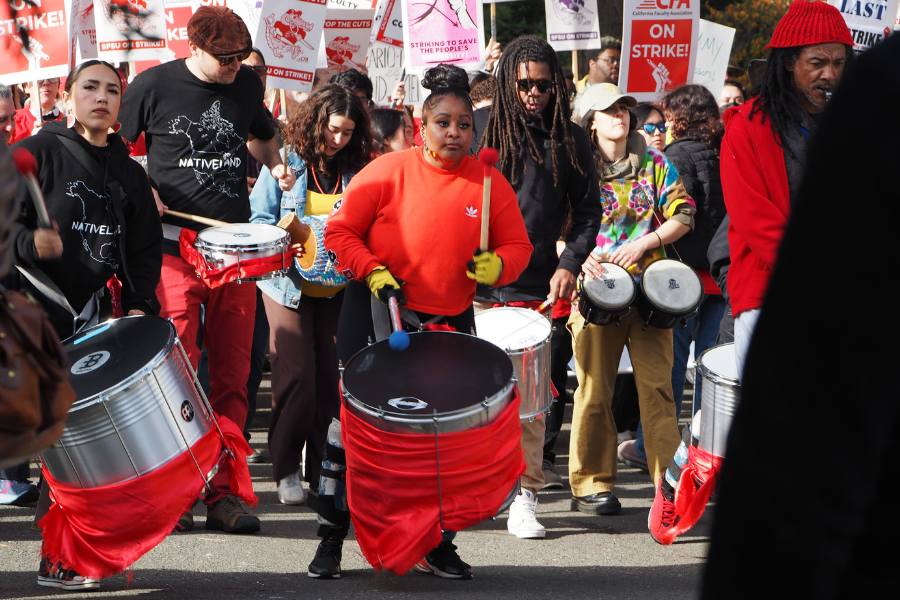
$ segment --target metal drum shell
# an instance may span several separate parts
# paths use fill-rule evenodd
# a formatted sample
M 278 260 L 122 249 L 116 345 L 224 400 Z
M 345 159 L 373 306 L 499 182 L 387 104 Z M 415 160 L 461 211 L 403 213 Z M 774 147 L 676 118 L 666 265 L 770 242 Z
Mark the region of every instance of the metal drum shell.
M 249 260 L 280 255 L 284 257 L 283 268 L 263 275 L 236 279 L 237 283 L 267 280 L 286 275 L 290 267 L 291 260 L 287 258 L 290 251 L 291 242 L 289 234 L 285 231 L 281 238 L 271 242 L 240 244 L 222 244 L 203 239 L 203 231 L 199 232 L 195 240 L 194 247 L 202 258 L 208 269 L 213 270 L 239 263 L 242 259 Z M 275 226 L 263 224 L 235 224 L 235 226 L 248 225 L 267 228 L 281 229 Z M 211 229 L 225 229 L 221 227 Z
M 483 330 L 478 337 L 493 343 L 506 352 L 513 364 L 515 376 L 518 382 L 518 389 L 520 397 L 520 420 L 532 419 L 547 411 L 553 402 L 552 390 L 550 380 L 550 366 L 552 326 L 546 318 L 531 310 L 517 307 L 497 307 L 482 311 L 475 315 L 477 333 L 479 320 L 493 314 L 512 311 L 523 311 L 539 316 L 540 321 L 546 322 L 546 336 L 534 344 L 515 349 L 505 348 L 484 335 Z
M 382 410 L 364 402 L 347 389 L 345 378 L 341 377 L 341 393 L 345 407 L 355 415 L 372 426 L 389 433 L 410 434 L 438 434 L 472 430 L 487 426 L 499 417 L 515 397 L 516 379 L 512 378 L 497 392 L 481 401 L 457 410 L 442 412 L 435 415 L 415 415 Z M 410 334 L 411 342 L 415 336 L 428 335 L 464 336 L 495 348 L 493 344 L 470 335 L 456 332 L 421 332 Z M 387 339 L 359 351 L 347 362 L 347 366 L 352 365 L 355 359 L 362 356 L 372 347 L 379 344 L 388 345 Z M 498 355 L 510 360 L 502 350 L 497 349 Z M 510 372 L 514 371 L 510 361 Z
M 725 457 L 728 434 L 735 414 L 740 402 L 741 388 L 739 380 L 724 373 L 714 371 L 710 365 L 714 356 L 719 358 L 721 353 L 729 353 L 733 360 L 733 343 L 716 346 L 705 351 L 696 362 L 696 372 L 703 380 L 701 395 L 701 408 L 702 416 L 700 420 L 699 447 L 717 457 Z
M 59 441 L 40 455 L 43 463 L 55 479 L 73 487 L 92 488 L 116 484 L 142 476 L 166 464 L 189 449 L 214 426 L 213 419 L 194 384 L 193 374 L 183 355 L 171 324 L 166 323 L 171 329 L 169 343 L 142 369 L 102 392 L 76 401 L 69 413 L 64 431 Z M 182 414 L 182 407 L 186 401 L 190 403 L 193 413 L 189 422 Z

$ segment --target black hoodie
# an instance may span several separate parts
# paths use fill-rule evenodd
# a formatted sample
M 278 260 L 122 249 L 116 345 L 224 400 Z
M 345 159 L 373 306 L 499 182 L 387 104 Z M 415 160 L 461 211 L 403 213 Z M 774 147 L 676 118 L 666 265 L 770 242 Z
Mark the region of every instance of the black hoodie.
M 52 260 L 39 260 L 34 243 L 34 229 L 38 228 L 34 204 L 24 185 L 19 186 L 18 197 L 23 206 L 15 227 L 14 260 L 19 266 L 40 268 L 59 288 L 73 307 L 80 312 L 91 296 L 115 274 L 122 283 L 122 302 L 125 313 L 135 308 L 149 314 L 159 314 L 159 305 L 155 292 L 160 276 L 162 260 L 162 233 L 161 224 L 146 173 L 129 155 L 127 147 L 117 134 L 109 134 L 107 147 L 94 147 L 62 121 L 45 124 L 38 134 L 22 140 L 13 146 L 27 149 L 36 159 L 38 170 L 37 178 L 44 196 L 50 218 L 57 223 L 63 246 L 62 257 Z M 97 172 L 104 174 L 104 181 L 98 181 L 63 144 L 58 135 L 73 140 L 97 163 Z M 49 309 L 52 301 L 46 300 L 21 277 L 18 287 L 28 289 Z M 116 193 L 111 202 L 109 184 L 114 181 L 121 185 L 121 200 Z
M 577 276 L 581 270 L 581 266 L 595 245 L 602 218 L 599 182 L 589 138 L 579 126 L 570 123 L 575 143 L 576 159 L 583 172 L 576 170 L 565 152 L 561 153 L 557 183 L 554 184 L 552 145 L 549 134 L 540 119 L 531 119 L 528 125 L 534 138 L 542 152 L 543 164 L 538 164 L 532 158 L 523 139 L 520 148 L 524 169 L 513 185 L 534 251 L 526 269 L 514 283 L 501 288 L 479 285 L 476 294 L 477 300 L 499 302 L 546 300 L 550 290 L 549 283 L 557 269 L 565 269 Z M 572 226 L 565 238 L 566 248 L 561 256 L 557 256 L 556 243 L 561 237 L 562 229 L 571 208 Z M 503 172 L 504 176 L 512 183 L 511 173 Z M 483 107 L 476 112 L 489 110 Z

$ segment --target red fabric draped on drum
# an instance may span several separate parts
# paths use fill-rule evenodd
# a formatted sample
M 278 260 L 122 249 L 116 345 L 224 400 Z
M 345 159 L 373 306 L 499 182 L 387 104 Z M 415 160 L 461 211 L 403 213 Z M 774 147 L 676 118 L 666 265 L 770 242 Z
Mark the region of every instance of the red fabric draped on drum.
M 274 271 L 279 271 L 286 265 L 290 265 L 297 253 L 294 249 L 289 249 L 288 253 L 249 259 L 216 269 L 208 269 L 204 260 L 196 250 L 194 246 L 197 235 L 196 231 L 184 228 L 179 237 L 179 248 L 181 256 L 185 261 L 195 267 L 200 278 L 212 289 L 238 280 L 265 275 Z
M 181 515 L 196 501 L 203 485 L 203 480 L 190 453 L 185 452 L 165 465 L 141 477 L 113 485 L 86 489 L 70 487 L 55 480 L 45 468 L 42 473 L 50 485 L 54 502 L 39 524 L 43 535 L 43 555 L 52 561 L 60 561 L 80 574 L 92 578 L 103 578 L 122 572 L 171 533 Z M 192 452 L 203 473 L 208 473 L 219 458 L 223 445 L 217 429 L 213 428 L 192 447 Z M 232 473 L 231 489 L 250 506 L 255 507 L 257 502 L 246 461 L 236 460 Z M 237 456 L 246 456 L 252 452 L 240 428 L 227 418 L 219 416 L 218 420 L 228 448 Z
M 690 446 L 688 450 L 689 460 L 682 470 L 675 496 L 675 510 L 679 520 L 672 529 L 671 534 L 675 536 L 681 535 L 693 527 L 702 515 L 710 497 L 715 488 L 724 458 L 715 456 L 711 453 L 698 447 Z M 698 487 L 697 482 L 702 482 Z
M 402 575 L 441 542 L 441 508 L 439 504 L 435 441 L 434 434 L 401 434 L 384 432 L 359 419 L 342 404 L 341 417 L 343 442 L 346 450 L 348 499 L 357 540 L 366 559 L 376 570 L 386 569 Z M 486 427 L 460 432 L 439 434 L 441 489 L 444 530 L 459 531 L 493 517 L 526 468 L 520 444 L 519 400 L 517 395 L 497 419 Z

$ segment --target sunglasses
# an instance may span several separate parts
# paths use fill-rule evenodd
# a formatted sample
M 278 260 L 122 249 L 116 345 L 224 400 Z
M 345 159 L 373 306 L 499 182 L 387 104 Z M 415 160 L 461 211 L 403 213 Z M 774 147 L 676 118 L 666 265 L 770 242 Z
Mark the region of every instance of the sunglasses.
M 38 84 L 41 85 L 46 83 L 51 84 L 57 84 L 61 83 L 59 78 L 53 78 L 51 79 L 43 79 L 38 81 Z
M 236 59 L 239 63 L 246 59 L 250 56 L 250 52 L 236 55 L 232 55 L 225 57 L 213 55 L 218 61 L 221 66 L 226 66 L 232 63 L 232 61 Z
M 658 130 L 661 134 L 665 134 L 667 130 L 666 124 L 662 123 L 645 123 L 642 127 L 643 131 L 649 135 L 653 135 L 654 130 Z
M 261 76 L 267 75 L 267 67 L 264 65 L 258 65 L 249 67 L 256 73 Z
M 549 93 L 553 88 L 553 82 L 549 80 L 518 79 L 516 82 L 517 90 L 523 92 L 529 92 L 535 87 L 537 87 L 538 92 L 542 94 Z

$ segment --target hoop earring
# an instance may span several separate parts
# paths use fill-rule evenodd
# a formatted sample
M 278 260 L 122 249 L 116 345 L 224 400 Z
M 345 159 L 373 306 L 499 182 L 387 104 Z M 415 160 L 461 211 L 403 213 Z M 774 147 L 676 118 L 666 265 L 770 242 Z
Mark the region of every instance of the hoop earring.
M 74 128 L 76 121 L 74 114 L 72 114 L 71 110 L 68 110 L 66 116 L 66 128 L 70 129 Z

